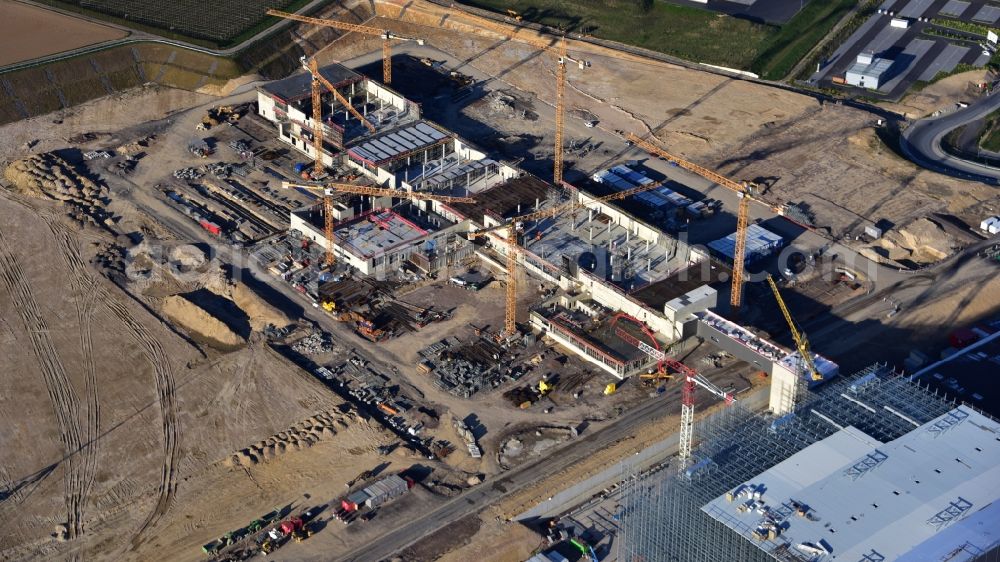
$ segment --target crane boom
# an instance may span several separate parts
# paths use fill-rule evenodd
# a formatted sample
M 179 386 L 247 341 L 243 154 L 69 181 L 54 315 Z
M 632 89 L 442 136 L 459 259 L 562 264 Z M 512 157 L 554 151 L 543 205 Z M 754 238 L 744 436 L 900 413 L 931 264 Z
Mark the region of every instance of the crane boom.
M 512 30 L 505 26 L 488 19 L 452 7 L 450 12 L 454 14 L 471 20 L 479 26 L 508 37 L 511 40 L 519 40 L 544 51 L 555 51 L 557 57 L 555 119 L 556 124 L 553 163 L 553 183 L 558 187 L 562 185 L 564 168 L 563 157 L 563 144 L 566 74 L 566 62 L 576 63 L 581 70 L 590 66 L 589 62 L 568 57 L 565 35 L 561 36 L 557 42 L 537 38 L 517 35 L 520 26 Z
M 406 37 L 394 34 L 388 30 L 329 19 L 324 19 L 289 13 L 273 9 L 268 9 L 265 14 L 290 20 L 337 29 L 349 32 L 354 32 L 366 35 L 382 37 L 383 42 L 382 46 L 383 56 L 383 82 L 387 85 L 391 84 L 391 40 L 414 41 L 421 45 L 425 42 L 421 39 Z
M 718 173 L 683 159 L 666 151 L 649 141 L 640 138 L 634 134 L 630 133 L 625 137 L 628 141 L 652 154 L 663 158 L 676 165 L 737 193 L 740 197 L 740 202 L 738 207 L 736 236 L 733 259 L 733 268 L 730 305 L 737 310 L 742 304 L 743 277 L 745 270 L 745 246 L 749 213 L 749 204 L 751 197 L 751 184 L 747 182 L 737 182 Z
M 373 196 L 388 196 L 402 199 L 438 201 L 448 203 L 474 203 L 475 199 L 471 197 L 442 195 L 415 191 L 400 190 L 339 183 L 326 183 L 322 185 L 302 184 L 290 182 L 282 182 L 283 188 L 290 188 L 297 187 L 309 189 L 318 189 L 327 188 L 337 192 Z
M 376 132 L 375 126 L 370 122 L 351 104 L 349 100 L 342 95 L 319 71 L 318 64 L 315 59 L 310 59 L 307 63 L 303 62 L 315 79 L 320 81 L 326 89 L 330 91 L 342 105 L 366 127 L 372 133 Z
M 785 319 L 788 325 L 797 349 L 803 360 L 809 375 L 815 382 L 824 379 L 815 366 L 809 344 L 805 334 L 799 332 L 786 305 L 781 296 L 778 288 L 772 277 L 768 275 L 767 280 Z

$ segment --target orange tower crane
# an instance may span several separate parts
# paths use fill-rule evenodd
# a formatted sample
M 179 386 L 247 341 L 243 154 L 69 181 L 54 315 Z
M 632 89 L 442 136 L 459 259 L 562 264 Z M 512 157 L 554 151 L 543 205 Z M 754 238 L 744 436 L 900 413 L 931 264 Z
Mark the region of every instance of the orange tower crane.
M 744 271 L 745 248 L 752 184 L 748 182 L 738 182 L 667 152 L 649 141 L 644 140 L 633 134 L 629 133 L 626 138 L 631 143 L 682 168 L 720 185 L 736 192 L 740 198 L 737 215 L 737 223 L 736 236 L 733 260 L 733 269 L 731 295 L 731 306 L 735 309 L 741 307 Z
M 568 56 L 565 36 L 560 36 L 557 45 L 538 37 L 525 36 L 517 34 L 518 28 L 511 31 L 508 27 L 491 20 L 453 8 L 449 11 L 455 15 L 470 20 L 479 26 L 505 36 L 512 40 L 518 40 L 544 51 L 555 51 L 557 55 L 556 84 L 556 117 L 555 140 L 553 161 L 553 182 L 557 187 L 561 186 L 563 179 L 563 141 L 565 104 L 566 68 L 566 62 L 575 63 L 581 70 L 591 66 L 590 62 L 573 58 Z
M 348 99 L 341 94 L 320 72 L 315 58 L 307 59 L 303 56 L 300 60 L 303 66 L 312 76 L 311 86 L 313 131 L 313 147 L 315 155 L 314 166 L 314 173 L 318 178 L 322 175 L 324 166 L 322 160 L 324 133 L 324 125 L 322 119 L 321 86 L 331 92 L 338 101 L 372 133 L 376 130 L 373 124 L 366 119 L 351 103 Z
M 357 24 L 350 23 L 329 19 L 316 18 L 294 14 L 272 9 L 268 9 L 265 14 L 309 24 L 329 27 L 348 32 L 355 32 L 365 35 L 382 37 L 383 41 L 382 47 L 383 59 L 383 82 L 387 85 L 391 84 L 391 44 L 392 40 L 401 41 L 415 41 L 420 45 L 424 45 L 424 40 L 397 35 L 388 30 Z
M 649 184 L 620 191 L 607 195 L 586 200 L 578 200 L 513 217 L 507 222 L 494 226 L 470 232 L 470 237 L 480 237 L 501 230 L 505 230 L 506 258 L 506 301 L 504 330 L 500 337 L 508 337 L 516 333 L 516 288 L 517 256 L 522 249 L 517 243 L 516 232 L 519 223 L 553 217 L 593 205 L 621 199 L 660 187 L 663 182 L 654 182 Z

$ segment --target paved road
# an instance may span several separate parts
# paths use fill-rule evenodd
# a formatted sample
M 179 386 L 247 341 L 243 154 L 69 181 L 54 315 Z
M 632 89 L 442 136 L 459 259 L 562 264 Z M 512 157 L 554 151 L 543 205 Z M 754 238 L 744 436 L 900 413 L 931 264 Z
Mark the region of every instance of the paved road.
M 634 435 L 637 429 L 650 421 L 667 414 L 664 410 L 664 403 L 678 404 L 679 388 L 675 386 L 672 391 L 651 399 L 627 412 L 613 424 L 573 441 L 568 445 L 535 461 L 514 469 L 494 481 L 489 481 L 453 499 L 437 508 L 406 524 L 391 530 L 366 545 L 345 556 L 337 559 L 345 562 L 365 562 L 387 558 L 402 549 L 467 516 L 474 514 L 507 496 L 550 475 L 584 460 L 594 451 L 607 447 L 620 440 Z
M 1000 108 L 1000 95 L 993 94 L 980 99 L 963 109 L 938 117 L 920 120 L 909 127 L 903 134 L 901 140 L 901 149 L 910 160 L 923 167 L 933 171 L 956 177 L 993 184 L 1000 184 L 1000 169 L 994 168 L 955 157 L 945 152 L 940 144 L 945 135 L 956 128 L 979 119 Z

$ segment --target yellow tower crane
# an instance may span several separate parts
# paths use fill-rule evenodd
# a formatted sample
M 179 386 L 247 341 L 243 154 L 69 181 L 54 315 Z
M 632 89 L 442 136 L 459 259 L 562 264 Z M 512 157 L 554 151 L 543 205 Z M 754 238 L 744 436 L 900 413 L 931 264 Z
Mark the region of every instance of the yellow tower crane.
M 738 309 L 742 303 L 746 235 L 748 226 L 749 204 L 752 198 L 750 182 L 737 182 L 708 169 L 683 159 L 666 151 L 649 141 L 644 140 L 631 133 L 625 138 L 630 142 L 652 154 L 663 158 L 676 165 L 737 193 L 740 198 L 737 215 L 737 223 L 736 236 L 733 260 L 733 269 L 731 291 L 731 305 L 734 309 Z
M 383 41 L 382 47 L 383 57 L 383 82 L 387 85 L 391 84 L 391 44 L 392 40 L 401 41 L 415 41 L 420 45 L 424 45 L 424 40 L 397 35 L 388 30 L 357 24 L 350 23 L 329 19 L 323 19 L 293 14 L 273 9 L 268 9 L 265 14 L 291 20 L 338 29 L 343 31 L 359 33 L 365 35 L 382 37 Z
M 806 335 L 798 330 L 794 322 L 788 309 L 781 296 L 778 288 L 771 275 L 767 275 L 767 280 L 783 315 L 788 325 L 798 352 L 802 358 L 805 371 L 815 382 L 823 379 L 822 374 L 818 370 L 813 360 L 813 356 Z M 798 376 L 797 381 L 802 380 Z
M 563 145 L 566 77 L 566 62 L 575 63 L 581 70 L 591 66 L 591 62 L 573 58 L 568 55 L 565 36 L 559 36 L 557 45 L 542 38 L 518 34 L 519 27 L 512 30 L 508 27 L 492 20 L 471 14 L 452 7 L 450 11 L 453 15 L 469 20 L 477 26 L 484 28 L 504 36 L 511 40 L 521 41 L 541 50 L 549 52 L 553 51 L 557 54 L 555 119 L 556 123 L 553 163 L 553 182 L 556 187 L 561 187 L 564 167 L 563 160 Z

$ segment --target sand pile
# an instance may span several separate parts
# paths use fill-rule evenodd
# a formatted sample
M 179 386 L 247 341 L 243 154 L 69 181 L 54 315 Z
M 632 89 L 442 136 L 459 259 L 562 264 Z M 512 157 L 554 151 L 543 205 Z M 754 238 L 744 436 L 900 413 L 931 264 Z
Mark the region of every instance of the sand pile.
M 110 215 L 103 209 L 107 201 L 105 188 L 80 173 L 62 158 L 52 153 L 44 153 L 31 156 L 11 163 L 4 172 L 5 177 L 19 192 L 36 197 L 46 197 L 63 202 L 70 207 L 69 216 L 78 222 L 96 225 L 101 224 L 109 226 L 113 224 Z
M 161 310 L 170 320 L 187 331 L 193 336 L 224 348 L 238 347 L 246 344 L 245 340 L 236 333 L 225 323 L 202 308 L 181 295 L 172 295 L 164 299 Z
M 902 228 L 890 232 L 861 251 L 862 255 L 883 262 L 889 260 L 902 263 L 911 262 L 917 265 L 925 265 L 941 261 L 959 249 L 961 245 L 939 225 L 928 218 L 918 218 Z
M 230 297 L 249 317 L 251 328 L 258 331 L 269 324 L 279 327 L 284 327 L 291 323 L 290 319 L 281 311 L 268 303 L 246 285 L 242 283 L 235 283 L 230 289 Z
M 322 440 L 334 438 L 338 432 L 346 429 L 354 418 L 353 412 L 346 414 L 335 409 L 319 413 L 306 420 L 300 422 L 285 431 L 279 432 L 233 454 L 223 462 L 228 467 L 250 466 L 263 462 L 268 462 L 288 452 L 305 449 Z

